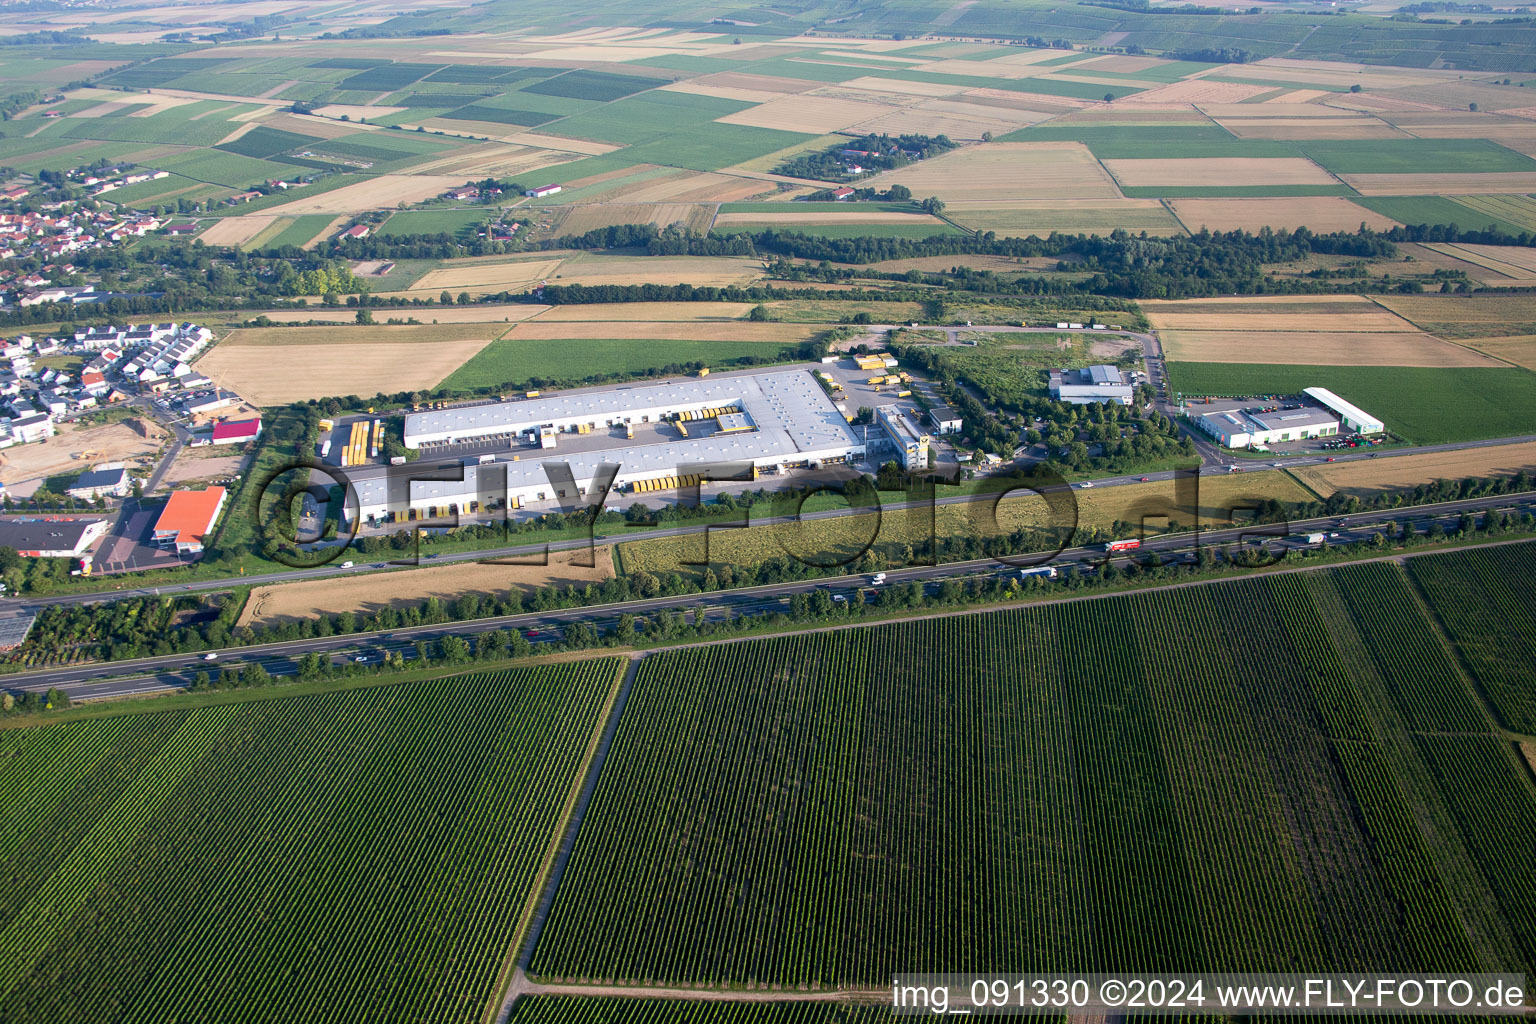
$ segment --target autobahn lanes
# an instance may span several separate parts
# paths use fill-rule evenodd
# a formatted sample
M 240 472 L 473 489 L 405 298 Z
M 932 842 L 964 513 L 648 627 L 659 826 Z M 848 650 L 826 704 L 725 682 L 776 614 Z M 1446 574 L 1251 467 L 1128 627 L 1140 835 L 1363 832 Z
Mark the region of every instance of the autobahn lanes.
M 345 556 L 338 554 L 336 561 L 320 567 L 177 584 L 30 598 L 0 599 L 0 609 L 35 609 L 58 604 L 89 604 L 135 597 L 223 591 L 235 586 L 251 586 L 325 578 L 376 571 L 374 558 L 348 569 L 340 568 Z M 576 549 L 588 545 L 586 537 L 559 541 L 530 541 L 524 544 L 431 556 L 422 558 L 421 565 L 532 555 L 547 549 L 552 552 Z M 1536 441 L 1536 434 L 1515 437 L 1440 444 L 1373 452 L 1344 450 L 1331 455 L 1336 463 L 1367 459 L 1499 446 Z M 602 545 L 699 533 L 709 528 L 708 523 L 696 522 L 676 526 L 597 537 L 591 543 Z M 1298 456 L 1267 460 L 1233 460 L 1240 472 L 1269 470 L 1273 460 L 1288 468 L 1327 463 L 1327 453 L 1312 456 Z M 1174 470 L 1140 474 L 1134 473 L 1092 479 L 1092 487 L 1113 487 L 1141 482 L 1144 476 L 1151 481 L 1169 481 L 1177 475 Z M 849 514 L 848 509 L 833 509 L 790 517 L 771 517 L 754 520 L 753 527 L 796 520 L 816 520 Z M 936 500 L 939 505 L 991 500 L 995 495 L 953 495 Z M 910 501 L 881 504 L 882 513 L 915 507 Z M 1227 462 L 1202 468 L 1203 477 L 1228 468 Z
M 498 629 L 538 630 L 536 641 L 558 638 L 558 630 L 567 623 L 585 621 L 598 626 L 612 625 L 622 614 L 640 615 L 703 606 L 742 615 L 780 606 L 793 595 L 824 588 L 839 589 L 864 585 L 868 577 L 861 575 L 821 577 L 738 590 L 675 596 L 449 623 L 222 649 L 219 660 L 206 662 L 201 654 L 179 654 L 112 663 L 92 663 L 13 675 L 5 682 L 8 688 L 38 690 L 60 686 L 77 699 L 120 697 L 183 685 L 199 669 L 215 670 L 230 662 L 260 662 L 275 674 L 284 674 L 293 660 L 309 652 L 329 654 L 364 651 L 372 662 L 390 649 L 409 653 L 418 640 L 431 640 L 452 634 L 467 636 Z M 1282 532 L 1276 524 L 1201 531 L 1200 546 L 1220 546 L 1280 532 L 1287 537 L 1306 532 L 1339 532 L 1338 542 L 1363 539 L 1373 533 L 1372 524 L 1453 519 L 1464 512 L 1498 508 L 1536 512 L 1536 493 L 1495 496 L 1340 517 L 1290 522 Z M 988 558 L 887 571 L 887 582 L 938 581 L 1016 571 Z M 1193 553 L 1195 537 L 1189 532 L 1149 539 L 1138 553 Z M 1101 549 L 1072 548 L 1049 560 L 1057 566 L 1098 562 L 1105 557 Z

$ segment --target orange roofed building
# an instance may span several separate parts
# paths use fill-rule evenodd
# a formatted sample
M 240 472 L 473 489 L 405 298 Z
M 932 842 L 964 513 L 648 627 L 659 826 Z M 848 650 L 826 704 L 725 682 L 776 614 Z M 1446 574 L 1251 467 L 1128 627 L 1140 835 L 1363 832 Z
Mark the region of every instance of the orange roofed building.
M 169 550 L 174 550 L 179 554 L 197 554 L 203 552 L 203 542 L 223 508 L 226 498 L 225 487 L 213 486 L 202 491 L 182 490 L 173 492 L 160 514 L 153 531 L 154 542 Z

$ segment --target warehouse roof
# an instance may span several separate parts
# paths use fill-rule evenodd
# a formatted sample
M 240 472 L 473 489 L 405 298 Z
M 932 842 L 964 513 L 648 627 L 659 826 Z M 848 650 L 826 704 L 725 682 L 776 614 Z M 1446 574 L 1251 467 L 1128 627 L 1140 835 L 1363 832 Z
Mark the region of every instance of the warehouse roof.
M 1378 424 L 1382 422 L 1375 417 L 1337 395 L 1327 388 L 1317 387 L 1310 387 L 1303 390 L 1304 394 L 1342 416 L 1358 423 Z
M 546 424 L 584 419 L 601 420 L 620 418 L 658 409 L 705 408 L 739 405 L 763 432 L 781 430 L 798 450 L 818 450 L 856 441 L 845 420 L 810 374 L 802 370 L 766 372 L 560 394 L 538 399 L 424 412 L 407 416 L 404 432 L 408 443 L 412 439 L 450 433 L 474 434 L 517 433 Z
M 216 517 L 225 495 L 224 487 L 212 486 L 202 490 L 180 490 L 172 493 L 158 517 L 153 532 L 157 538 L 173 539 L 178 544 L 200 543 Z
M 1272 412 L 1254 412 L 1246 414 L 1264 430 L 1279 430 L 1304 428 L 1329 425 L 1338 423 L 1338 417 L 1329 411 L 1308 407 L 1292 409 L 1282 409 Z
M 112 468 L 93 469 L 81 474 L 70 486 L 70 490 L 104 489 L 122 486 L 127 483 L 128 470 L 120 465 Z

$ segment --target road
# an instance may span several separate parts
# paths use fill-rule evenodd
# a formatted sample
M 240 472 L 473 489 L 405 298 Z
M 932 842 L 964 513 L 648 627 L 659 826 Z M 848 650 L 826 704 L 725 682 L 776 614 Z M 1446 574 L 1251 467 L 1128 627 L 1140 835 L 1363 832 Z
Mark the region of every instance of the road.
M 259 662 L 276 676 L 293 672 L 292 661 L 310 652 L 345 658 L 363 657 L 376 664 L 387 651 L 398 651 L 411 658 L 417 640 L 435 640 L 448 635 L 472 636 L 492 630 L 515 629 L 529 633 L 534 644 L 558 640 L 563 625 L 582 620 L 600 628 L 612 626 L 621 615 L 648 616 L 664 610 L 706 609 L 706 614 L 726 613 L 735 617 L 783 608 L 794 594 L 824 589 L 845 593 L 869 585 L 865 575 L 816 578 L 706 594 L 689 594 L 365 633 L 281 642 L 224 649 L 211 663 L 200 654 L 181 654 L 124 661 L 59 667 L 9 676 L 7 687 L 37 691 L 60 687 L 79 700 L 137 695 L 185 685 L 199 669 L 215 670 L 229 663 Z M 1338 533 L 1337 543 L 1369 538 L 1379 525 L 1389 521 L 1421 524 L 1428 519 L 1453 520 L 1462 513 L 1497 508 L 1536 512 L 1536 494 L 1496 496 L 1290 523 L 1285 536 L 1316 531 Z M 1195 544 L 1208 547 L 1243 543 L 1278 528 L 1257 526 L 1168 535 L 1147 541 L 1139 554 L 1156 551 L 1177 560 L 1192 560 Z M 1018 572 L 989 558 L 889 571 L 886 584 L 914 581 L 930 584 L 953 578 L 971 578 Z M 1103 550 L 1073 547 L 1051 558 L 1049 563 L 1075 572 L 1104 560 Z M 1288 539 L 1280 547 L 1305 546 Z

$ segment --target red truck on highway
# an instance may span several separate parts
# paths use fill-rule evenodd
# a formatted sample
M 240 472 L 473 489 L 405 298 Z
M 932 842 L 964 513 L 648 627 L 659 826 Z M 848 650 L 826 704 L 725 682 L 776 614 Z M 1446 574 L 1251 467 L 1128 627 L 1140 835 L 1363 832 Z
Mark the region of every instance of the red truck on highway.
M 1136 549 L 1140 547 L 1141 543 L 1140 539 L 1131 539 L 1127 540 L 1117 540 L 1109 542 L 1105 546 L 1106 553 L 1114 553 L 1127 551 Z

